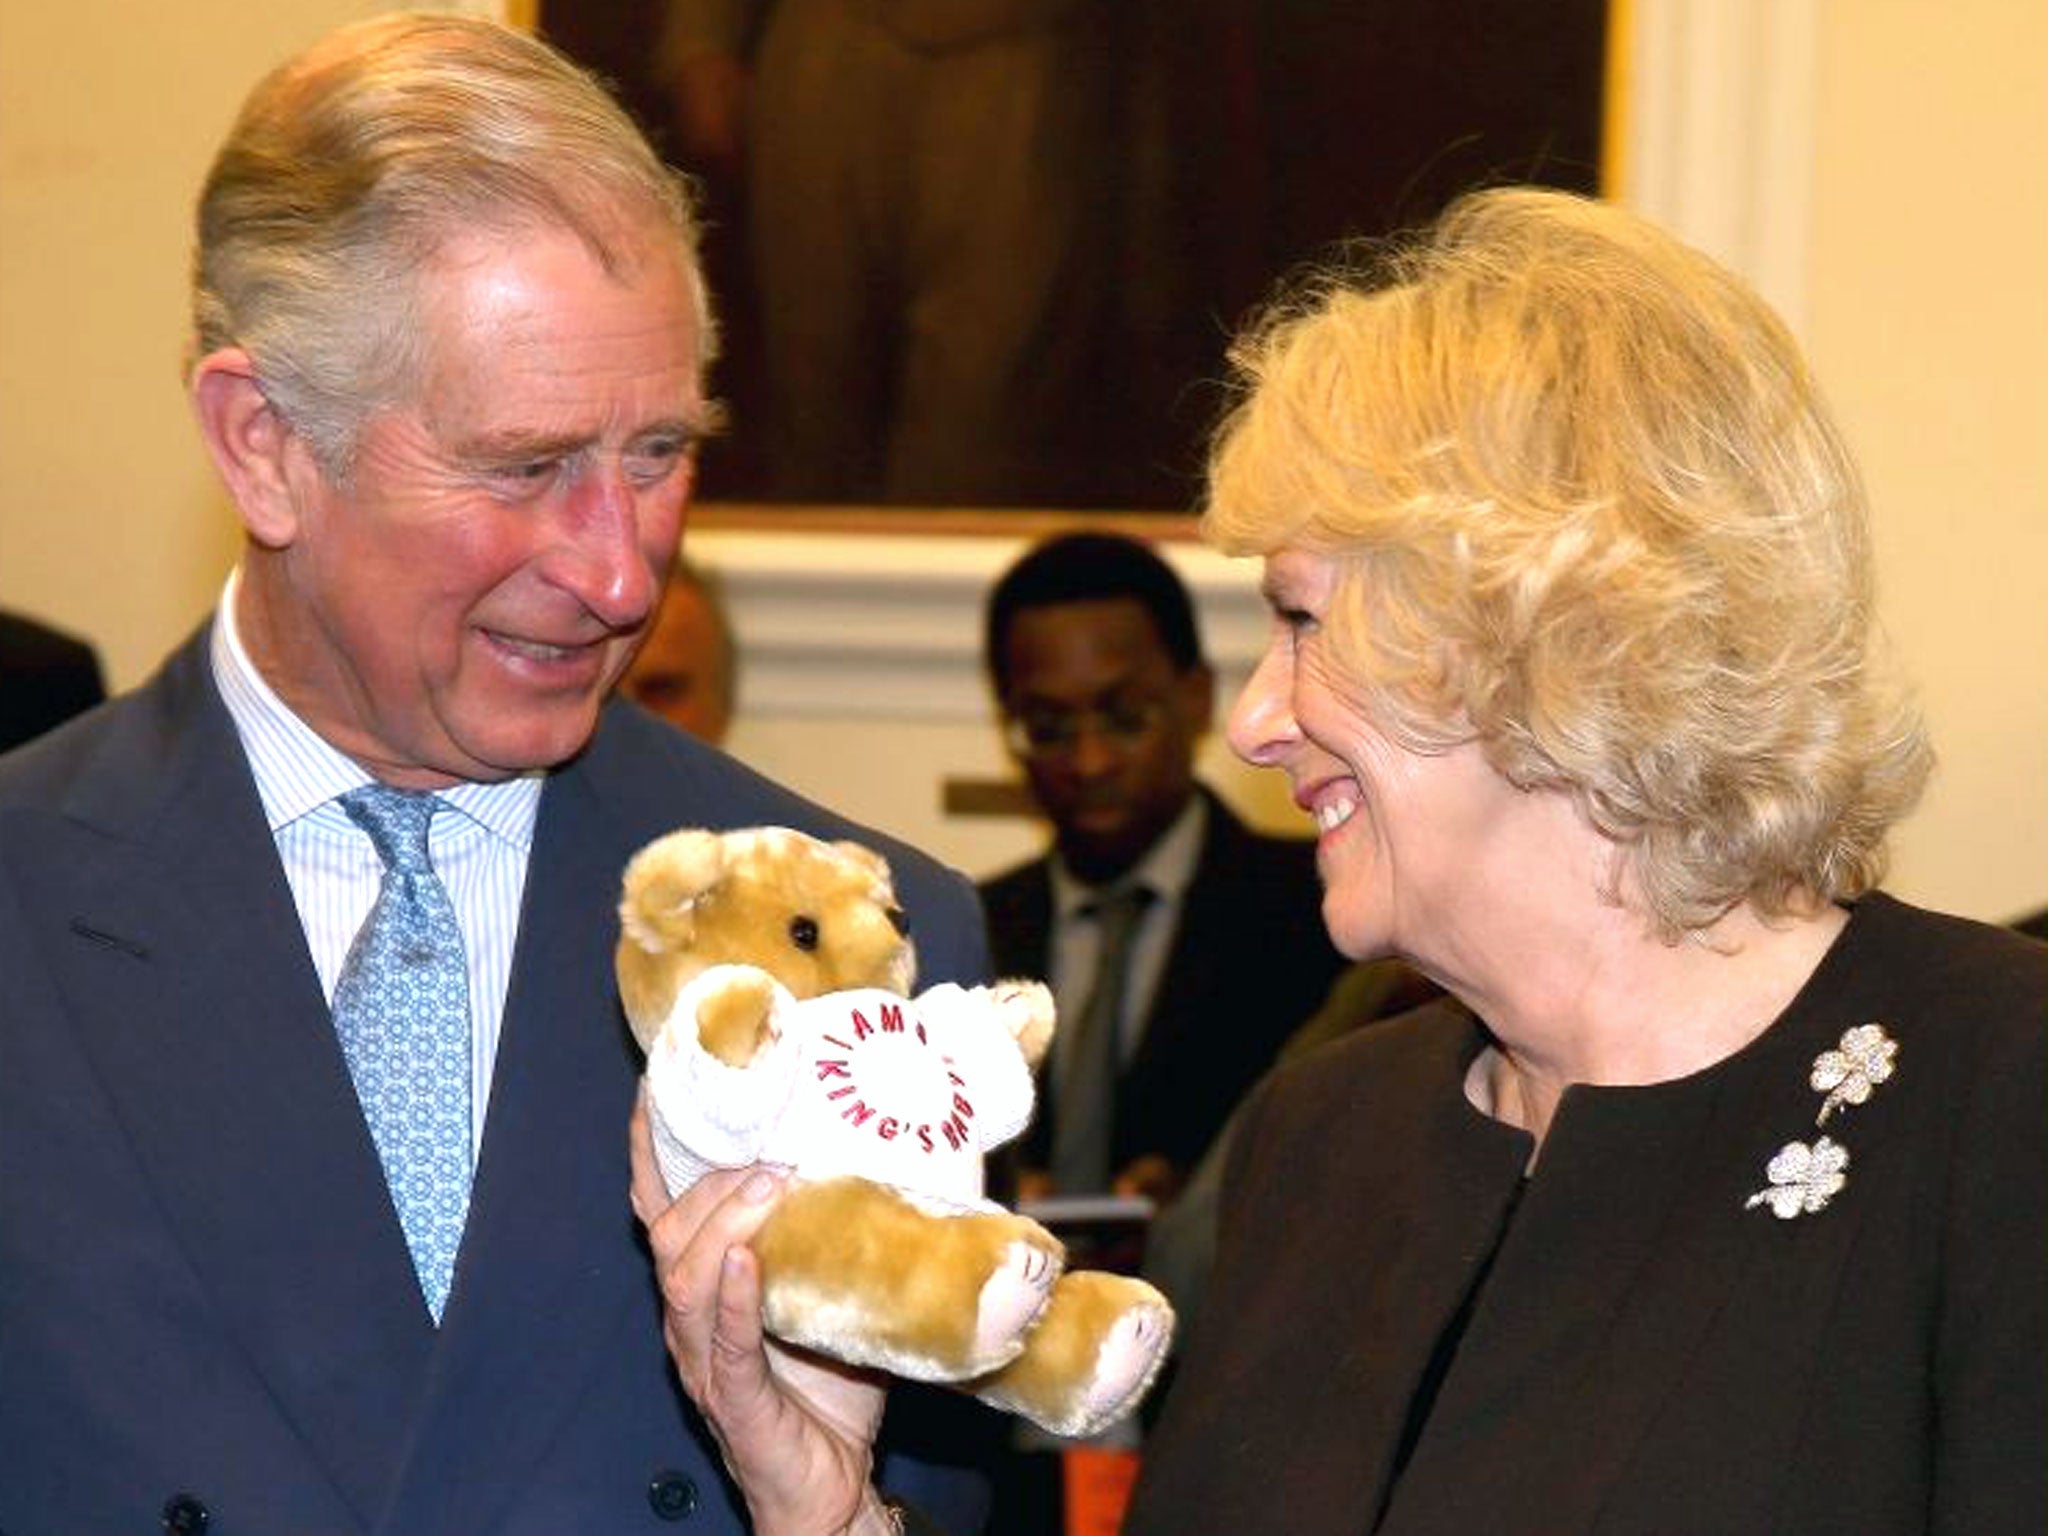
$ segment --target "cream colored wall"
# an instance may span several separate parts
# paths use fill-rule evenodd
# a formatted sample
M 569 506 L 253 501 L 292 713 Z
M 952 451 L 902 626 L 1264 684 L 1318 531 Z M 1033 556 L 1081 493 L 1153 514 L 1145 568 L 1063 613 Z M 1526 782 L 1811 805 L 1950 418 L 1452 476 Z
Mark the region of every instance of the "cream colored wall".
M 1827 0 L 1821 14 L 1809 311 L 1812 354 L 1865 470 L 1875 511 L 1881 610 L 1924 697 L 1942 763 L 1927 799 L 1898 837 L 1892 887 L 1934 905 L 1999 919 L 2048 903 L 2048 450 L 2048 183 L 2040 160 L 2048 141 L 2048 0 Z
M 2039 360 L 2048 354 L 2048 183 L 2037 162 L 2048 135 L 2048 0 L 1802 0 L 1817 8 L 1813 148 L 1805 330 L 1869 474 L 1877 508 L 1884 611 L 1925 691 L 1945 763 L 1931 798 L 1900 836 L 1895 887 L 1916 898 L 1994 919 L 2048 901 L 2048 686 L 2035 674 L 2048 627 L 2048 399 Z M 0 0 L 0 603 L 41 613 L 95 638 L 118 685 L 135 682 L 208 606 L 234 551 L 234 529 L 192 435 L 178 381 L 190 195 L 237 100 L 264 67 L 331 24 L 380 7 L 341 0 L 187 0 L 161 7 L 116 0 Z M 742 731 L 758 759 L 980 869 L 1030 836 L 1026 827 L 946 826 L 932 789 L 903 789 L 918 764 L 847 755 L 838 722 L 763 717 Z M 989 738 L 957 723 L 930 747 L 981 763 Z M 1267 817 L 1286 814 L 1261 787 L 1245 791 Z M 1694 166 L 1722 163 L 1708 144 L 1693 149 Z M 1687 11 L 1682 0 L 1638 9 Z
M 177 0 L 167 5 L 125 0 L 0 0 L 0 604 L 39 614 L 95 639 L 114 686 L 135 684 L 210 606 L 238 548 L 238 532 L 191 427 L 181 385 L 192 195 L 247 88 L 276 62 L 340 23 L 399 7 L 370 0 Z M 504 15 L 501 0 L 452 0 L 435 8 Z
M 95 639 L 114 685 L 132 685 L 208 608 L 234 556 L 236 533 L 190 425 L 180 382 L 192 194 L 243 93 L 267 67 L 338 22 L 382 8 L 339 0 L 180 0 L 163 6 L 124 0 L 0 0 L 0 604 L 40 614 Z

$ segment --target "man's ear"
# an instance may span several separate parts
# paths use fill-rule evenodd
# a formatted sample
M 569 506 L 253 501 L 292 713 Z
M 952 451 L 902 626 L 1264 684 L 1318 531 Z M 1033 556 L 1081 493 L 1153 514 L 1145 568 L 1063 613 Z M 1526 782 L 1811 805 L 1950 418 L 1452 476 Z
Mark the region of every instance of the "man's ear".
M 194 368 L 191 387 L 194 410 L 204 442 L 251 538 L 268 549 L 289 547 L 298 534 L 298 508 L 293 484 L 311 467 L 302 444 L 262 391 L 252 358 L 241 348 L 227 347 L 208 354 Z

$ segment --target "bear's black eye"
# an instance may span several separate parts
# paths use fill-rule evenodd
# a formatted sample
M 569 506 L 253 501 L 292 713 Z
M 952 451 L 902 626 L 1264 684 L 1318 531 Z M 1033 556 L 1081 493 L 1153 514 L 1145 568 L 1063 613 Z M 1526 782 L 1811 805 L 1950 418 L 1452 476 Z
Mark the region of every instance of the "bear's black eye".
M 891 925 L 899 935 L 907 936 L 909 932 L 909 922 L 907 916 L 901 908 L 891 906 L 887 911 L 886 916 Z
M 811 952 L 817 949 L 820 935 L 817 922 L 809 916 L 800 915 L 791 919 L 789 926 L 790 938 L 797 948 L 806 952 Z

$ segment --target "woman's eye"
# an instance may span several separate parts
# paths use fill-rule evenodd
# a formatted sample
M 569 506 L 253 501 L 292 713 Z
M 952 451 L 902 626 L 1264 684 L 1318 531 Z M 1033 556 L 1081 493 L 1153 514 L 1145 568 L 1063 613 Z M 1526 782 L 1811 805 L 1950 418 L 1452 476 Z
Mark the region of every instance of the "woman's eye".
M 1273 616 L 1277 632 L 1284 637 L 1290 647 L 1297 646 L 1307 637 L 1315 632 L 1318 622 L 1316 616 L 1306 610 L 1297 608 L 1277 608 Z

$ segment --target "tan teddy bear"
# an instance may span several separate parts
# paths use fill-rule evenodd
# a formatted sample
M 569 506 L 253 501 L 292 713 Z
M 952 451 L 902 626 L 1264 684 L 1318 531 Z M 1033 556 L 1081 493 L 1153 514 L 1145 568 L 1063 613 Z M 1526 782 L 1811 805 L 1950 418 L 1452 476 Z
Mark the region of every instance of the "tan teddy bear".
M 1045 1228 L 982 1198 L 982 1155 L 1021 1132 L 1032 1109 L 1031 1069 L 1051 1041 L 1053 1001 L 1038 982 L 936 987 L 910 998 L 916 962 L 883 858 L 866 848 L 774 827 L 723 832 L 680 830 L 645 847 L 625 870 L 617 969 L 625 1012 L 648 1058 L 646 1079 L 655 1146 L 672 1195 L 710 1170 L 762 1162 L 791 1170 L 790 1188 L 752 1243 L 763 1269 L 765 1327 L 775 1336 L 848 1362 L 959 1385 L 1062 1436 L 1091 1434 L 1129 1413 L 1156 1375 L 1172 1336 L 1172 1312 L 1159 1291 L 1132 1277 L 1064 1269 L 1064 1248 Z

